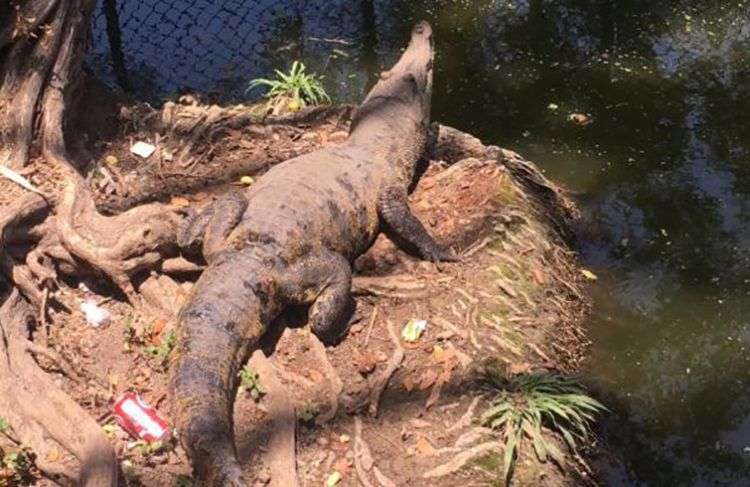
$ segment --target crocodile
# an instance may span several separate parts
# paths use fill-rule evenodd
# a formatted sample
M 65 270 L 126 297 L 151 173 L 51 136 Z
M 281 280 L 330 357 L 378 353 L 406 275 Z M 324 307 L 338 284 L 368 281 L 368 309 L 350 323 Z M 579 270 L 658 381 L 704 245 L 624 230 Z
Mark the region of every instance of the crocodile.
M 233 406 L 238 385 L 238 372 L 272 321 L 288 306 L 310 305 L 308 319 L 311 330 L 323 343 L 334 344 L 345 334 L 355 306 L 350 292 L 353 261 L 371 246 L 381 231 L 404 249 L 434 263 L 459 259 L 453 251 L 438 245 L 408 208 L 407 195 L 428 140 L 434 57 L 432 29 L 426 21 L 414 26 L 407 49 L 390 71 L 384 72 L 354 114 L 347 139 L 343 143 L 291 159 L 272 168 L 243 193 L 230 193 L 191 218 L 178 237 L 180 247 L 200 246 L 207 265 L 179 313 L 176 349 L 172 359 L 169 392 L 178 435 L 192 463 L 196 479 L 208 486 L 243 486 L 247 484 L 236 455 L 233 428 Z

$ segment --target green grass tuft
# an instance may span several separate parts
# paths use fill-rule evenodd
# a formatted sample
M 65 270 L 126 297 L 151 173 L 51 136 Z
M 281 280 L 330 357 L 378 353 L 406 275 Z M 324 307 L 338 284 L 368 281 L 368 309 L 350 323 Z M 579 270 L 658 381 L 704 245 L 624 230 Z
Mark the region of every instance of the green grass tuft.
M 279 70 L 275 70 L 277 77 L 273 79 L 258 78 L 251 81 L 248 86 L 247 92 L 257 87 L 267 87 L 267 91 L 264 96 L 268 99 L 268 108 L 276 113 L 284 109 L 294 112 L 309 105 L 318 105 L 324 103 L 330 103 L 331 99 L 325 90 L 319 78 L 314 74 L 307 73 L 304 64 L 295 60 L 289 73 L 285 73 Z
M 588 395 L 582 385 L 574 379 L 553 374 L 524 374 L 516 376 L 508 383 L 496 373 L 490 373 L 489 378 L 498 389 L 502 388 L 482 418 L 485 424 L 502 433 L 505 444 L 503 456 L 503 479 L 509 482 L 520 447 L 530 442 L 539 460 L 545 462 L 550 458 L 559 465 L 563 465 L 564 455 L 555 443 L 545 438 L 544 430 L 548 429 L 561 435 L 568 448 L 573 451 L 589 437 L 591 427 L 597 414 L 607 410 L 605 406 Z

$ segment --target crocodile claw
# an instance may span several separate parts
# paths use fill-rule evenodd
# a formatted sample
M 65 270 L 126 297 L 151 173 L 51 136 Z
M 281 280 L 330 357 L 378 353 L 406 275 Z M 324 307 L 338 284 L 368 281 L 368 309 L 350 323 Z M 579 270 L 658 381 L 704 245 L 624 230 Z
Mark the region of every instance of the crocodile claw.
M 463 262 L 462 257 L 454 252 L 451 248 L 438 248 L 433 251 L 429 252 L 428 259 L 433 262 L 436 266 L 438 270 L 442 271 L 442 267 L 440 264 L 443 262 Z

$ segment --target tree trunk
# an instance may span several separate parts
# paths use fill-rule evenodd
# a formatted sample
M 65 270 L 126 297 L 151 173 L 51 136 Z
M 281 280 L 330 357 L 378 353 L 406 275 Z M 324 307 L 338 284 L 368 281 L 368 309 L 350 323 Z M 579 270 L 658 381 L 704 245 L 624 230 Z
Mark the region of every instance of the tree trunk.
M 40 350 L 39 345 L 29 341 L 26 330 L 29 322 L 34 323 L 37 308 L 30 305 L 43 292 L 33 277 L 47 271 L 37 258 L 39 249 L 28 265 L 18 262 L 4 250 L 7 241 L 18 227 L 37 224 L 49 215 L 53 201 L 35 194 L 29 194 L 0 209 L 0 266 L 8 275 L 12 291 L 1 295 L 0 321 L 2 364 L 0 368 L 0 410 L 20 441 L 33 447 L 38 453 L 38 467 L 49 476 L 77 477 L 81 485 L 113 486 L 118 484 L 118 467 L 114 451 L 95 420 L 54 384 L 53 380 L 39 367 L 30 350 Z M 65 125 L 68 110 L 81 70 L 89 35 L 95 0 L 12 0 L 0 7 L 0 164 L 20 172 L 29 162 L 32 145 L 38 142 L 42 157 L 55 166 L 82 195 L 88 193 L 66 148 Z M 47 462 L 44 455 L 56 443 L 80 461 L 79 469 L 70 471 Z M 55 227 L 48 225 L 50 231 L 42 241 L 55 234 Z

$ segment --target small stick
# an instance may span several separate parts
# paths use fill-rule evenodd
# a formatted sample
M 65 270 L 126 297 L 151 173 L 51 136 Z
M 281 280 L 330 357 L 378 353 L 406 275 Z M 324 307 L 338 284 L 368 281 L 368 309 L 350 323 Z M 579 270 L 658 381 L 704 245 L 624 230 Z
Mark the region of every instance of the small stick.
M 386 368 L 380 376 L 375 380 L 371 390 L 370 399 L 369 411 L 372 416 L 377 416 L 380 398 L 391 377 L 399 367 L 404 358 L 405 353 L 395 329 L 392 321 L 388 320 L 388 330 L 391 338 L 396 348 L 388 363 Z
M 367 346 L 369 342 L 377 315 L 378 311 L 378 308 L 376 304 L 373 309 L 373 310 L 364 342 L 364 346 Z

